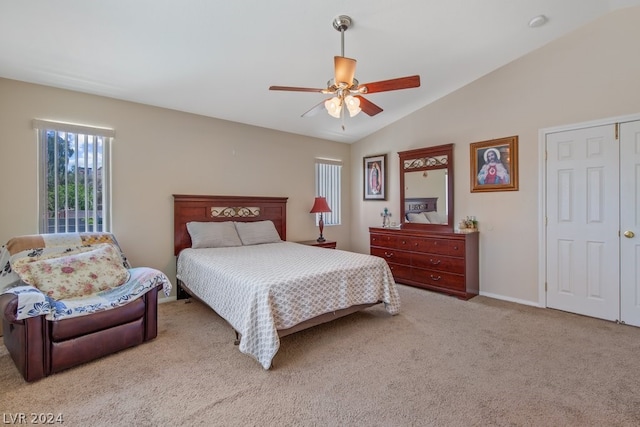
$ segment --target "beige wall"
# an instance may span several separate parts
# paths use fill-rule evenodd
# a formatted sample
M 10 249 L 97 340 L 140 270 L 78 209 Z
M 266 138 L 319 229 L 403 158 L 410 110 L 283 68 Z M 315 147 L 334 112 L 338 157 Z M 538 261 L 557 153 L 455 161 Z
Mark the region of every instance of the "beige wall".
M 467 215 L 475 215 L 480 223 L 480 293 L 527 303 L 538 304 L 538 227 L 541 220 L 538 214 L 539 198 L 539 129 L 623 115 L 640 113 L 640 58 L 638 44 L 640 37 L 640 7 L 615 12 L 492 73 L 367 138 L 352 145 L 352 194 L 363 187 L 358 168 L 364 155 L 389 153 L 389 200 L 385 202 L 367 202 L 354 205 L 352 224 L 379 225 L 379 212 L 386 206 L 395 214 L 399 210 L 398 151 L 426 146 L 454 143 L 455 171 L 455 222 Z M 469 143 L 513 135 L 519 135 L 519 192 L 470 193 Z M 367 230 L 363 227 L 352 227 L 352 250 L 366 252 L 369 244 Z M 423 77 L 423 84 L 429 85 L 428 75 Z
M 344 160 L 343 226 L 325 227 L 325 238 L 337 240 L 339 248 L 349 248 L 348 235 L 350 216 L 350 148 L 348 144 L 330 142 L 169 110 L 9 80 L 0 79 L 0 180 L 3 184 L 0 191 L 0 242 L 5 243 L 12 235 L 38 233 L 37 208 L 37 163 L 36 136 L 30 121 L 36 118 L 78 123 L 116 129 L 112 155 L 112 183 L 113 231 L 131 262 L 137 266 L 149 266 L 162 270 L 173 280 L 175 276 L 175 259 L 173 255 L 173 194 L 214 194 L 233 195 L 288 196 L 287 240 L 307 240 L 316 238 L 319 232 L 310 211 L 315 193 L 314 161 L 316 157 Z
M 481 235 L 480 293 L 526 303 L 538 303 L 539 129 L 640 112 L 640 58 L 636 41 L 640 39 L 640 7 L 616 12 L 526 56 L 352 145 L 340 144 L 94 96 L 0 79 L 0 202 L 0 243 L 17 234 L 37 232 L 36 142 L 30 119 L 41 118 L 115 128 L 116 136 L 113 152 L 113 229 L 133 264 L 159 268 L 174 278 L 175 270 L 173 252 L 172 193 L 230 194 L 288 196 L 288 240 L 315 239 L 317 230 L 308 212 L 314 194 L 313 163 L 315 156 L 345 159 L 344 225 L 325 228 L 326 238 L 339 240 L 339 247 L 365 253 L 369 251 L 368 227 L 380 225 L 380 213 L 385 206 L 396 216 L 400 210 L 397 151 L 449 143 L 455 143 L 455 220 L 474 214 L 479 220 Z M 513 135 L 519 135 L 519 192 L 469 193 L 469 143 Z M 388 153 L 388 201 L 362 201 L 362 156 Z M 429 85 L 428 76 L 423 76 L 423 85 Z

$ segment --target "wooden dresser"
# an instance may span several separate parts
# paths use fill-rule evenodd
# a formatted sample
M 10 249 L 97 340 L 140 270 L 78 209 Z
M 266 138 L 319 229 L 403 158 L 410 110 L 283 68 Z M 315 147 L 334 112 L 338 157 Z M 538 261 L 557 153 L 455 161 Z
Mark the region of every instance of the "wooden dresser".
M 477 295 L 479 291 L 479 233 L 434 232 L 411 229 L 399 229 L 370 227 L 370 254 L 386 259 L 396 281 L 400 283 L 449 294 L 465 300 Z

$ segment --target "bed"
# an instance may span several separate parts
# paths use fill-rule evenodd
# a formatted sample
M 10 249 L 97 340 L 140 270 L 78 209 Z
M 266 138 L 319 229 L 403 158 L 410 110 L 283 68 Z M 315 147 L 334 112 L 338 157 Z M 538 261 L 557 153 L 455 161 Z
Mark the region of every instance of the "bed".
M 395 282 L 386 261 L 379 257 L 333 249 L 320 248 L 286 241 L 286 197 L 204 196 L 174 195 L 174 248 L 177 259 L 177 282 L 179 298 L 192 297 L 203 302 L 228 322 L 236 332 L 240 351 L 253 357 L 266 369 L 270 369 L 280 345 L 280 337 L 365 309 L 373 305 L 382 303 L 389 314 L 394 315 L 400 311 L 400 301 Z M 234 236 L 231 227 L 235 227 L 238 239 Z

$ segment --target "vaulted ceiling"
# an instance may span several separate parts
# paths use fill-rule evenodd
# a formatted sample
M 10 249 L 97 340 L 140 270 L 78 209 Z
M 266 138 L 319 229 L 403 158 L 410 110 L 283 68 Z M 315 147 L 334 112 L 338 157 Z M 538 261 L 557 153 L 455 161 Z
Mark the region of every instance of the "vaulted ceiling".
M 105 1 L 67 0 L 0 0 L 0 77 L 46 85 L 208 116 L 283 131 L 347 143 L 359 140 L 496 69 L 616 9 L 640 4 L 640 0 L 344 0 L 303 1 L 297 0 L 249 0 L 227 1 L 195 0 L 113 0 Z M 419 74 L 422 82 L 419 88 L 371 94 L 366 97 L 385 111 L 372 117 L 362 114 L 344 120 L 332 118 L 323 111 L 309 118 L 300 115 L 328 97 L 320 93 L 268 91 L 270 85 L 324 88 L 333 76 L 333 57 L 341 54 L 341 35 L 331 24 L 337 15 L 350 15 L 353 25 L 344 33 L 344 55 L 357 59 L 356 78 L 363 83 Z M 537 15 L 546 15 L 547 24 L 531 28 L 528 22 Z

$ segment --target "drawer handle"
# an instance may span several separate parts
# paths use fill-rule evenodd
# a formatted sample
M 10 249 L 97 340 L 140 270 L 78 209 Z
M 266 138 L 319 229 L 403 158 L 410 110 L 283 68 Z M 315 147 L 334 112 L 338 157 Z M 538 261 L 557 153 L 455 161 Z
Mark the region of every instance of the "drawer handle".
M 441 278 L 443 277 L 439 276 L 430 275 L 430 276 L 433 281 L 437 281 L 441 280 Z
M 433 259 L 430 259 L 430 263 L 433 265 L 438 265 L 441 263 L 441 259 L 440 261 L 439 259 L 434 261 Z
M 458 246 L 454 246 L 454 250 L 458 250 Z
M 389 258 L 393 257 L 393 253 L 389 253 L 385 251 L 384 256 L 385 254 L 385 257 Z

